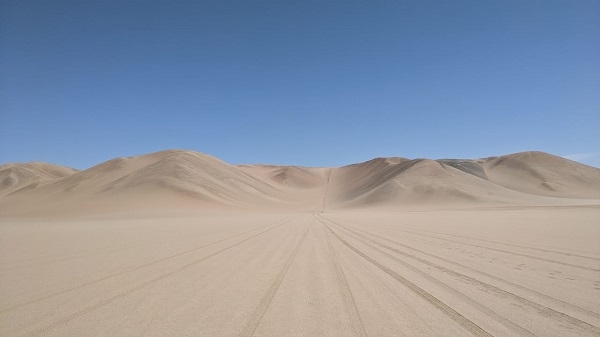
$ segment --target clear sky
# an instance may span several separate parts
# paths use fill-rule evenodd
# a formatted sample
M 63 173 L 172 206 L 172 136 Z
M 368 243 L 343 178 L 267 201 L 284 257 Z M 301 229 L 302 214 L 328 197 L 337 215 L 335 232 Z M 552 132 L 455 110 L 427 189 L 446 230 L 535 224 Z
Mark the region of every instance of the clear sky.
M 529 150 L 542 150 L 600 166 L 600 2 L 595 0 L 437 1 L 331 1 L 248 1 L 56 0 L 50 1 L 0 0 L 0 163 L 19 161 L 45 161 L 83 169 L 109 159 L 173 148 L 188 149 L 211 154 L 231 163 L 261 163 L 334 166 L 364 161 L 379 156 L 443 158 L 477 158 Z

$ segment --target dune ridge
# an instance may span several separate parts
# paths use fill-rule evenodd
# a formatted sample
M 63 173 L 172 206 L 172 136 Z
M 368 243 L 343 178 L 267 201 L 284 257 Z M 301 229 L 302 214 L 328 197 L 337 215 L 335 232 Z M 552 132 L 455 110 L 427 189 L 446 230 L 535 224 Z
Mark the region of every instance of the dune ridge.
M 65 177 L 78 172 L 78 170 L 72 168 L 41 162 L 31 162 L 27 163 L 11 163 L 0 165 L 0 195 L 7 195 L 22 190 L 27 190 L 35 188 L 45 183 Z
M 414 207 L 421 205 L 451 206 L 596 204 L 600 203 L 600 169 L 541 152 L 525 152 L 479 159 L 409 159 L 400 157 L 377 158 L 361 163 L 332 168 L 267 165 L 232 165 L 206 154 L 184 150 L 167 150 L 139 156 L 115 158 L 82 171 L 66 167 L 43 163 L 8 164 L 0 166 L 0 209 L 3 215 L 44 214 L 50 212 L 66 214 L 73 212 L 103 212 L 115 210 L 188 208 L 193 209 L 228 209 L 317 210 L 379 207 L 386 208 Z

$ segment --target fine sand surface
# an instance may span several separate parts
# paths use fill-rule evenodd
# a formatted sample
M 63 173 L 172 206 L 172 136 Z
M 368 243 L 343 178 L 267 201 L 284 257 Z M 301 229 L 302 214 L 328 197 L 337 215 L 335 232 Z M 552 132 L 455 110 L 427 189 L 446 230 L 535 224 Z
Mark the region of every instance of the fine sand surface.
M 377 211 L 293 213 L 207 213 L 179 212 L 45 220 L 16 219 L 0 221 L 0 336 L 589 336 L 600 336 L 600 208 L 594 207 L 515 207 L 511 208 L 414 211 Z
M 171 150 L 137 156 L 113 159 L 82 171 L 46 163 L 16 163 L 0 165 L 0 337 L 8 336 L 397 336 L 600 336 L 600 169 L 541 152 L 527 152 L 480 159 L 438 159 L 377 158 L 361 163 L 333 168 L 263 165 L 231 165 L 212 156 L 192 151 Z

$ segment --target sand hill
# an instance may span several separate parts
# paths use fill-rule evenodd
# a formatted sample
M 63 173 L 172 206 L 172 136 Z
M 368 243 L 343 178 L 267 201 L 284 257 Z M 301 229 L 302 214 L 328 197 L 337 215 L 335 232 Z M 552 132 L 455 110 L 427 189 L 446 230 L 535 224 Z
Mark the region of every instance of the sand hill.
M 232 209 L 315 210 L 375 207 L 390 208 L 417 207 L 421 205 L 446 207 L 461 206 L 594 204 L 600 202 L 600 169 L 541 152 L 527 152 L 482 159 L 440 159 L 378 158 L 362 163 L 335 168 L 311 168 L 292 166 L 258 165 L 231 165 L 211 156 L 193 151 L 170 150 L 139 156 L 113 159 L 83 171 L 43 163 L 7 164 L 0 167 L 0 207 L 3 215 L 39 215 L 52 213 L 61 214 L 149 209 Z
M 523 152 L 494 158 L 490 158 L 481 164 L 485 170 L 488 179 L 494 183 L 518 191 L 539 195 L 558 197 L 591 198 L 600 198 L 600 170 L 572 161 L 545 153 L 539 152 Z
M 0 166 L 0 195 L 4 196 L 19 191 L 33 189 L 47 182 L 63 178 L 78 172 L 78 170 L 66 167 L 40 162 L 31 162 L 29 163 L 11 163 Z
M 437 159 L 378 158 L 362 163 L 332 168 L 265 165 L 232 165 L 208 155 L 190 151 L 173 150 L 110 160 L 83 171 L 41 163 L 0 165 L 0 336 L 359 336 L 503 336 L 512 337 L 535 336 L 569 337 L 600 336 L 600 278 L 600 170 L 545 153 L 529 152 L 482 159 Z

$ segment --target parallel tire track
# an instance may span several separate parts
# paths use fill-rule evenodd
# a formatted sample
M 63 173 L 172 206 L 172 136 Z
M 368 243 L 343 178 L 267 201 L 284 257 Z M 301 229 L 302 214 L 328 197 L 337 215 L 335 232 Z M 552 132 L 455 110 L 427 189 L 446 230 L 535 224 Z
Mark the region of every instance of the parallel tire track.
M 367 261 L 371 263 L 390 276 L 408 288 L 416 294 L 443 312 L 456 322 L 475 336 L 481 336 L 492 337 L 492 335 L 459 313 L 455 310 L 407 279 L 401 276 L 389 268 L 381 264 L 361 251 L 357 248 L 349 243 L 332 230 L 329 226 L 325 225 L 329 231 L 331 233 L 344 245 Z
M 378 242 L 356 232 L 338 223 L 332 222 L 348 231 L 366 240 L 364 242 L 376 249 L 372 244 L 374 244 L 393 252 L 435 268 L 443 272 L 467 281 L 472 284 L 486 288 L 505 297 L 510 298 L 535 309 L 536 311 L 563 323 L 569 324 L 585 331 L 594 333 L 600 335 L 600 328 L 561 312 L 534 302 L 510 292 L 476 279 L 418 257 L 407 253 L 390 246 Z M 390 240 L 373 234 L 369 234 L 397 244 L 396 242 Z M 596 313 L 588 311 L 590 313 L 599 316 Z M 451 262 L 445 259 L 441 258 L 440 259 Z M 578 307 L 581 310 L 585 310 Z
M 419 231 L 441 235 L 456 237 L 464 239 L 472 240 L 491 243 L 521 248 L 526 249 L 539 251 L 547 253 L 551 253 L 580 258 L 593 260 L 600 261 L 600 258 L 583 255 L 572 253 L 564 252 L 548 249 L 543 248 L 531 247 L 516 244 L 497 241 L 469 237 L 452 234 L 435 232 L 434 231 L 418 230 Z
M 243 243 L 292 221 L 294 219 L 291 219 L 253 235 L 219 250 L 213 253 L 190 262 L 172 271 L 164 273 L 127 290 L 94 304 L 46 325 L 22 335 L 24 337 L 30 337 L 37 336 L 58 327 L 75 319 L 96 310 L 117 300 L 132 294 L 140 290 L 150 286 L 162 280 L 184 271 L 193 266 L 233 248 L 237 247 Z
M 196 251 L 231 239 L 272 225 L 274 224 L 269 224 L 228 237 L 214 242 L 203 245 L 156 260 L 112 274 L 106 276 L 101 278 L 86 282 L 76 286 L 47 295 L 13 305 L 9 307 L 0 309 L 0 314 L 1 314 L 26 306 L 42 301 L 80 289 L 106 280 L 132 272 L 148 267 L 152 265 Z M 280 226 L 291 221 L 293 219 L 290 219 L 278 224 L 273 228 Z
M 182 238 L 189 238 L 186 234 L 181 235 L 181 234 L 169 238 L 140 243 L 136 245 L 121 244 L 119 245 L 97 248 L 86 251 L 68 254 L 40 261 L 33 262 L 26 264 L 11 266 L 2 269 L 18 269 L 54 263 L 62 262 L 75 259 L 80 259 L 102 254 L 113 254 L 117 252 L 124 251 L 157 244 L 158 243 L 168 242 L 181 239 Z M 200 237 L 222 233 L 229 230 L 221 230 L 208 233 L 204 233 L 196 237 Z
M 405 261 L 382 250 L 374 246 L 365 240 L 374 241 L 356 234 L 351 233 L 339 224 L 331 220 L 327 219 L 326 220 L 334 224 L 347 234 L 352 237 L 369 246 L 369 247 L 393 260 L 409 270 L 423 277 L 439 287 L 444 289 L 483 314 L 503 325 L 507 329 L 512 331 L 520 336 L 534 337 L 533 333 L 482 304 L 478 302 L 456 289 Z
M 570 309 L 595 318 L 600 320 L 600 314 L 596 312 L 589 310 L 540 292 L 490 274 L 479 270 L 442 257 L 413 247 L 388 238 L 349 226 L 343 226 L 337 222 L 329 220 L 364 238 L 364 236 L 353 231 L 361 232 L 374 237 L 378 238 L 419 253 L 448 263 L 470 271 L 477 274 L 481 275 L 521 290 L 523 290 L 550 301 L 557 303 L 561 306 L 567 307 Z
M 600 268 L 593 268 L 569 263 L 526 254 L 514 252 L 506 250 L 490 247 L 467 243 L 460 241 L 448 239 L 441 238 L 430 235 L 415 232 L 394 228 L 395 231 L 398 231 L 431 238 L 443 241 L 451 242 L 483 249 L 495 251 L 528 258 L 543 261 L 562 265 L 574 268 L 582 269 L 596 272 L 600 272 Z
M 248 337 L 252 336 L 258 327 L 274 296 L 279 288 L 297 253 L 304 241 L 312 225 L 309 225 L 305 231 L 301 239 L 299 240 L 294 249 L 279 273 L 253 312 L 240 334 L 241 337 Z
M 342 269 L 328 232 L 324 230 L 323 231 L 325 235 L 329 251 L 333 262 L 339 289 L 343 299 L 345 308 L 350 317 L 350 322 L 355 324 L 353 330 L 357 336 L 368 336 L 356 304 L 345 275 Z M 319 220 L 322 225 L 326 226 L 323 222 Z

